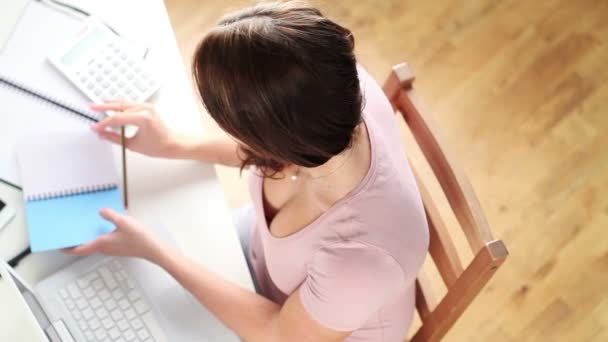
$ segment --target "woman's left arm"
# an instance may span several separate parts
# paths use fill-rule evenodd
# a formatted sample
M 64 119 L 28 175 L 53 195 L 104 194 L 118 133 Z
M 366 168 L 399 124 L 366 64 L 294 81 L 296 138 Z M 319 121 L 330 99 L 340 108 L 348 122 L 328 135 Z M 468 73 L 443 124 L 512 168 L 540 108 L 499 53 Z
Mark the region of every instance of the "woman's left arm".
M 143 258 L 157 264 L 169 273 L 203 305 L 227 326 L 245 340 L 251 342 L 296 341 L 316 341 L 325 342 L 341 341 L 352 332 L 331 330 L 323 326 L 308 315 L 301 302 L 298 290 L 290 296 L 282 307 L 264 297 L 239 286 L 210 271 L 190 258 L 159 240 L 144 227 L 133 219 L 110 210 L 104 209 L 101 214 L 106 219 L 114 223 L 117 228 L 114 232 L 100 237 L 93 242 L 70 249 L 68 252 L 78 255 L 87 255 L 97 253 L 119 256 L 133 256 Z
M 342 341 L 351 332 L 339 332 L 325 328 L 311 318 L 303 308 L 298 291 L 291 295 L 282 307 L 262 296 L 241 287 L 212 272 L 174 249 L 170 249 L 158 257 L 157 264 L 163 268 L 188 290 L 209 310 L 218 318 L 245 340 L 253 342 L 288 341 Z

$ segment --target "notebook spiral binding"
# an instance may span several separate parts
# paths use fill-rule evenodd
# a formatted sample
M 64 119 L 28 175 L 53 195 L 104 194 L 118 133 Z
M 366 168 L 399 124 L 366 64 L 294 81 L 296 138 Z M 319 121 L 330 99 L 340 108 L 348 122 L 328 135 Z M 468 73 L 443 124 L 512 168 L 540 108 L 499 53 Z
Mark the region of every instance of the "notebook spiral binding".
M 102 113 L 85 112 L 74 107 L 62 101 L 32 89 L 14 80 L 0 74 L 0 86 L 6 86 L 30 96 L 60 108 L 76 116 L 89 122 L 99 122 L 103 117 Z
M 71 189 L 67 189 L 55 192 L 49 193 L 45 193 L 33 194 L 25 197 L 27 201 L 38 201 L 69 196 L 78 195 L 95 192 L 110 190 L 117 188 L 117 184 L 110 183 L 106 184 L 102 184 Z

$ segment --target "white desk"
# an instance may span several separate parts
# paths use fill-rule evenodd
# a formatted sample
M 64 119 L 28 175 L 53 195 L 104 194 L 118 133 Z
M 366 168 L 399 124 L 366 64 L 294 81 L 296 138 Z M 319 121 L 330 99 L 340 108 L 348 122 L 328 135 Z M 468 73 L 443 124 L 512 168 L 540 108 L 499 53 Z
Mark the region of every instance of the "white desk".
M 224 197 L 213 167 L 198 162 L 161 160 L 130 153 L 128 159 L 130 204 L 129 213 L 143 222 L 150 224 L 161 223 L 167 227 L 183 251 L 211 269 L 246 288 L 254 289 Z M 170 23 L 162 0 L 72 0 L 72 2 L 99 15 L 123 34 L 151 47 L 150 62 L 164 72 L 164 86 L 156 98 L 157 108 L 170 126 L 179 129 L 201 131 L 201 113 L 192 94 L 192 89 L 185 72 Z M 9 226 L 0 232 L 0 258 L 9 259 L 27 246 L 27 239 L 21 193 L 0 183 L 0 197 L 17 206 L 17 216 Z M 73 259 L 69 256 L 56 251 L 28 256 L 17 269 L 27 280 L 35 282 Z M 19 307 L 7 307 L 12 301 L 6 297 L 5 287 L 0 286 L 0 341 L 28 341 L 28 326 L 19 326 Z M 2 335 L 7 332 L 19 332 L 19 336 Z

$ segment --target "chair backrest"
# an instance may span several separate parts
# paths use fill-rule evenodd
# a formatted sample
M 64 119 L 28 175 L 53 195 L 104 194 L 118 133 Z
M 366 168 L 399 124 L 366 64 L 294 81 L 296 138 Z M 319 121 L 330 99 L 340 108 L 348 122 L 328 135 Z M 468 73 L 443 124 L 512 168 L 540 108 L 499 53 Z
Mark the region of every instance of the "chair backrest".
M 506 247 L 501 240 L 494 240 L 477 198 L 468 179 L 457 166 L 441 140 L 438 130 L 429 114 L 423 111 L 413 88 L 414 76 L 406 62 L 393 67 L 392 71 L 384 85 L 384 91 L 396 111 L 402 114 L 419 147 L 429 164 L 466 238 L 474 257 L 468 266 L 463 267 L 454 243 L 434 201 L 416 169 L 416 165 L 412 165 L 423 201 L 429 225 L 430 235 L 429 252 L 447 289 L 445 296 L 440 301 L 433 295 L 429 280 L 421 275 L 416 281 L 416 306 L 423 324 L 414 335 L 411 341 L 437 341 L 441 339 L 482 289 L 508 255 Z

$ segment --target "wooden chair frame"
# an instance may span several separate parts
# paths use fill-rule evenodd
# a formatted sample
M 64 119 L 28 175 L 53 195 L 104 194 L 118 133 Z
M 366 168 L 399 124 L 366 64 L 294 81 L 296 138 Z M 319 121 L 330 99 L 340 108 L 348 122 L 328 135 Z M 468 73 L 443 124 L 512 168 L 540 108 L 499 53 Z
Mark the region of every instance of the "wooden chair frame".
M 503 241 L 494 239 L 477 198 L 470 183 L 464 173 L 458 168 L 453 159 L 446 150 L 446 145 L 442 143 L 437 127 L 428 113 L 424 112 L 413 87 L 414 76 L 407 63 L 403 63 L 393 67 L 383 87 L 385 93 L 396 111 L 401 113 L 435 175 L 466 238 L 474 256 L 472 262 L 464 269 L 453 242 L 434 202 L 416 170 L 416 166 L 412 165 L 422 197 L 429 225 L 430 235 L 429 252 L 447 289 L 446 295 L 439 302 L 433 295 L 427 279 L 419 275 L 416 284 L 416 306 L 423 324 L 413 337 L 411 341 L 439 341 L 448 331 L 493 275 L 509 254 Z

